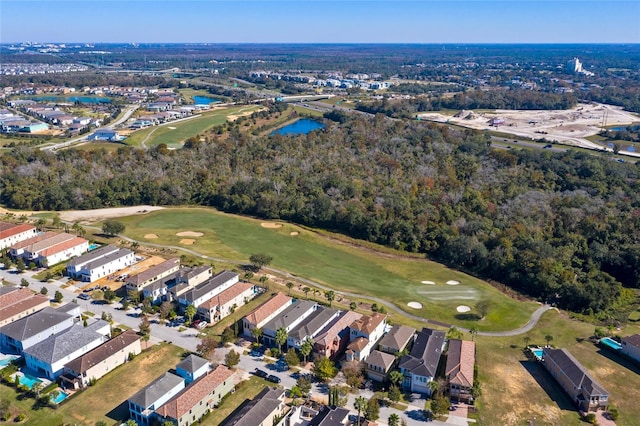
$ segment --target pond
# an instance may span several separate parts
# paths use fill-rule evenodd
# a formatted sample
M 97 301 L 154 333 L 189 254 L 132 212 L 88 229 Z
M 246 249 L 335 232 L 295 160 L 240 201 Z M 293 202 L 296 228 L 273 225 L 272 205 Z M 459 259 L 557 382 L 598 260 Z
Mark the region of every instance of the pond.
M 309 119 L 301 119 L 297 121 L 286 126 L 280 128 L 272 132 L 271 135 L 294 135 L 307 134 L 312 131 L 325 128 L 325 124 L 315 120 Z
M 220 100 L 219 99 L 211 98 L 203 96 L 193 96 L 194 103 L 197 105 L 208 105 L 208 104 L 220 102 Z
M 62 102 L 70 103 L 74 103 L 78 102 L 86 104 L 90 104 L 111 103 L 111 99 L 104 97 L 92 97 L 74 96 L 70 97 L 52 96 L 40 96 L 31 98 L 36 101 Z
M 640 124 L 634 123 L 634 124 L 626 126 L 617 126 L 606 129 L 606 130 L 615 131 L 629 131 L 634 132 L 640 130 Z

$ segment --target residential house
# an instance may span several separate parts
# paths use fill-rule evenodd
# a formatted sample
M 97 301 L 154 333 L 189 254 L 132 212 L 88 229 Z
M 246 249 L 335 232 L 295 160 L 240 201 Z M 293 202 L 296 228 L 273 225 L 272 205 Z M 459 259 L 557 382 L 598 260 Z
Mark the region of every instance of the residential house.
M 129 417 L 141 426 L 149 426 L 155 417 L 155 410 L 163 405 L 170 400 L 186 387 L 184 378 L 170 372 L 166 372 L 161 376 L 145 387 L 128 399 Z
M 135 263 L 136 261 L 134 252 L 128 249 L 119 247 L 112 245 L 108 245 L 92 251 L 70 261 L 67 265 L 67 274 L 74 279 L 79 279 L 84 282 L 92 282 L 116 272 Z
M 211 367 L 210 363 L 205 359 L 195 355 L 191 354 L 179 363 L 177 364 L 176 369 L 177 374 L 185 379 L 187 385 L 196 380 L 210 371 Z
M 38 233 L 37 229 L 33 226 L 26 224 L 16 224 L 5 222 L 0 222 L 0 251 L 22 241 L 35 237 Z
M 268 322 L 287 308 L 292 302 L 292 298 L 280 292 L 278 293 L 253 311 L 243 318 L 243 334 L 247 337 L 252 337 L 252 330 L 263 327 Z
M 251 400 L 246 402 L 238 409 L 223 421 L 222 426 L 273 426 L 275 419 L 285 414 L 286 406 L 284 401 L 285 393 L 284 389 L 266 387 Z
M 607 409 L 609 402 L 609 394 L 566 349 L 556 349 L 545 347 L 543 350 L 543 364 L 553 377 L 560 385 L 578 407 L 580 411 L 588 412 L 600 409 Z
M 23 351 L 27 368 L 34 372 L 38 375 L 52 380 L 56 379 L 63 373 L 64 365 L 100 345 L 110 338 L 110 324 L 102 320 L 97 320 L 85 327 L 81 324 L 77 324 L 68 329 L 47 338 Z
M 177 300 L 182 294 L 209 279 L 213 276 L 213 269 L 209 266 L 200 266 L 198 267 L 186 267 L 181 269 L 169 278 L 167 280 L 167 285 L 168 291 L 171 295 L 171 300 Z
M 346 408 L 333 406 L 322 406 L 317 414 L 308 424 L 308 426 L 342 426 L 351 424 L 349 418 L 350 410 Z
M 11 256 L 15 258 L 22 257 L 26 263 L 33 262 L 42 265 L 53 265 L 71 258 L 72 257 L 79 256 L 88 250 L 89 246 L 88 240 L 66 233 L 45 232 L 36 236 L 20 242 L 11 246 L 10 251 Z
M 109 372 L 128 361 L 131 355 L 138 355 L 141 351 L 141 338 L 134 330 L 129 329 L 86 353 L 67 363 L 64 367 L 63 375 L 60 377 L 64 387 L 69 386 L 73 389 L 88 387 L 92 380 L 98 380 Z
M 0 288 L 0 327 L 8 324 L 48 307 L 50 304 L 49 298 L 40 294 L 36 294 L 26 288 L 5 286 Z
M 355 321 L 350 326 L 350 342 L 347 347 L 346 356 L 347 361 L 355 360 L 359 361 L 363 361 L 369 354 L 383 334 L 386 326 L 386 315 L 375 313 L 370 316 L 366 315 Z
M 49 307 L 45 308 L 33 314 L 15 321 L 0 328 L 0 346 L 3 351 L 20 354 L 25 350 L 38 343 L 41 342 L 50 336 L 68 329 L 74 325 L 74 317 L 79 316 L 79 308 L 77 314 L 64 312 L 63 307 L 56 309 Z
M 194 424 L 201 418 L 220 403 L 223 397 L 230 393 L 234 387 L 234 382 L 232 379 L 234 372 L 230 369 L 223 365 L 218 365 L 214 370 L 210 371 L 190 384 L 171 399 L 155 410 L 156 414 L 160 418 L 162 422 L 170 421 L 177 426 L 188 426 Z
M 317 303 L 309 300 L 298 300 L 288 307 L 278 315 L 268 322 L 262 327 L 263 333 L 263 341 L 275 344 L 275 338 L 278 329 L 284 328 L 288 334 L 290 331 L 315 311 L 318 307 Z
M 127 278 L 125 283 L 127 290 L 132 290 L 141 291 L 145 287 L 179 270 L 180 266 L 180 262 L 179 258 L 172 258 L 157 265 L 151 267 L 137 274 Z
M 409 354 L 402 357 L 399 362 L 398 366 L 400 370 L 404 375 L 403 386 L 413 392 L 428 394 L 432 393 L 427 384 L 434 380 L 443 349 L 445 338 L 445 332 L 424 328 L 418 332 L 412 348 Z
M 334 360 L 342 355 L 350 341 L 350 331 L 349 326 L 355 321 L 361 318 L 362 314 L 352 311 L 342 311 L 336 321 L 331 323 L 314 338 L 314 346 L 313 351 L 316 356 L 323 356 Z
M 396 360 L 395 355 L 377 350 L 373 350 L 364 362 L 366 366 L 366 374 L 369 379 L 379 382 L 384 382 L 392 368 Z
M 445 374 L 450 398 L 453 400 L 463 401 L 467 403 L 473 402 L 472 390 L 474 383 L 475 347 L 475 343 L 471 341 L 452 339 L 449 343 L 447 354 L 447 360 Z
M 15 259 L 24 255 L 26 250 L 34 245 L 50 239 L 58 235 L 58 233 L 49 231 L 42 233 L 36 233 L 36 235 L 29 238 L 25 240 L 22 240 L 10 246 L 9 254 Z
M 123 139 L 123 138 L 118 131 L 110 129 L 97 129 L 95 132 L 88 136 L 88 141 L 119 141 Z
M 203 303 L 239 282 L 239 277 L 237 273 L 229 271 L 223 271 L 184 293 L 178 298 L 179 305 L 184 308 L 189 305 L 192 305 L 197 308 Z
M 340 314 L 340 311 L 333 309 L 320 306 L 311 314 L 288 332 L 287 344 L 289 348 L 299 349 L 303 342 L 308 339 L 312 340 L 325 328 L 337 320 Z
M 81 255 L 89 250 L 89 241 L 83 238 L 75 237 L 68 241 L 46 248 L 39 252 L 35 261 L 39 266 L 51 266 Z
M 630 336 L 629 336 L 622 339 L 622 344 L 621 353 L 640 363 L 640 334 L 635 334 Z
M 236 308 L 244 305 L 250 300 L 254 298 L 257 293 L 257 287 L 250 283 L 244 282 L 238 282 L 200 305 L 197 309 L 198 316 L 207 322 L 212 323 L 219 321 L 234 312 Z
M 380 341 L 378 347 L 380 351 L 395 354 L 403 351 L 408 348 L 413 341 L 416 331 L 414 328 L 402 325 L 394 325 L 384 336 Z

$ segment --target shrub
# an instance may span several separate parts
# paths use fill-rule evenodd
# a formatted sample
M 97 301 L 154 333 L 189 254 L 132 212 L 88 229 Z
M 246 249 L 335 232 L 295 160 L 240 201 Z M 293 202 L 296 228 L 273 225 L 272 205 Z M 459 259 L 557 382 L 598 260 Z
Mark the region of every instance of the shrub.
M 608 410 L 608 413 L 611 419 L 614 421 L 618 420 L 619 416 L 619 412 L 617 408 L 610 406 Z
M 590 413 L 585 416 L 585 419 L 588 423 L 596 425 L 597 423 L 596 415 L 594 413 Z
M 27 416 L 26 415 L 25 413 L 20 413 L 15 419 L 16 422 L 21 422 L 25 420 Z

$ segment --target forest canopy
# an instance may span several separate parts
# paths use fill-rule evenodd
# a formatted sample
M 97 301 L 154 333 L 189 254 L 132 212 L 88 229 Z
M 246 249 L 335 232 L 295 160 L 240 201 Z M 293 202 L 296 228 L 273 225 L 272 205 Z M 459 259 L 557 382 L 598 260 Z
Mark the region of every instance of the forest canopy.
M 0 156 L 0 202 L 10 208 L 44 210 L 86 209 L 139 204 L 170 205 L 198 204 L 269 219 L 280 219 L 336 231 L 403 250 L 421 252 L 451 266 L 485 278 L 494 279 L 531 296 L 577 312 L 605 312 L 619 303 L 624 286 L 638 288 L 640 281 L 640 201 L 637 166 L 579 152 L 553 153 L 546 151 L 492 150 L 483 132 L 450 129 L 431 123 L 393 121 L 379 115 L 372 117 L 349 117 L 340 124 L 330 122 L 325 130 L 294 137 L 272 136 L 254 137 L 234 130 L 223 138 L 208 133 L 203 142 L 175 151 L 162 146 L 146 151 L 123 147 L 114 152 L 69 150 L 53 153 L 20 148 Z

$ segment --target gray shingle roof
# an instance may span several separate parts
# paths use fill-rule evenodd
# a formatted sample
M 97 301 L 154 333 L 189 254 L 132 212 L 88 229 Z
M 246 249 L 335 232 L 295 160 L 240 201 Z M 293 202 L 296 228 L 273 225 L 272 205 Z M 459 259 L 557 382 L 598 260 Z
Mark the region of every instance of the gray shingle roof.
M 60 360 L 101 337 L 106 340 L 106 337 L 95 331 L 109 324 L 105 321 L 101 320 L 97 321 L 85 327 L 79 324 L 75 325 L 69 329 L 57 334 L 53 335 L 25 350 L 24 353 L 43 361 L 52 364 Z
M 15 340 L 19 341 L 23 341 L 47 330 L 56 325 L 68 320 L 72 316 L 68 314 L 50 307 L 45 307 L 44 309 L 29 316 L 18 320 L 10 324 L 8 324 L 0 328 L 0 333 L 10 337 Z
M 157 276 L 162 274 L 171 269 L 179 265 L 179 258 L 172 258 L 152 267 L 141 272 L 127 279 L 126 283 L 131 284 L 135 286 L 139 286 L 145 282 Z
M 249 401 L 223 422 L 223 426 L 253 426 L 261 424 L 269 415 L 275 411 L 278 406 L 282 403 L 281 399 L 285 391 L 284 389 L 265 387 L 253 400 Z
M 89 369 L 112 356 L 141 338 L 136 332 L 131 329 L 129 329 L 85 354 L 66 364 L 65 367 L 79 374 L 85 373 Z
M 196 371 L 205 365 L 209 364 L 209 361 L 198 356 L 192 354 L 176 365 L 176 369 L 181 369 L 188 372 L 192 373 Z
M 288 336 L 295 339 L 301 340 L 308 336 L 313 336 L 319 333 L 326 323 L 340 311 L 328 308 L 320 307 L 317 310 L 295 327 L 288 333 Z
M 238 274 L 234 272 L 228 271 L 222 271 L 222 272 L 210 278 L 196 287 L 188 291 L 181 297 L 192 303 L 197 299 L 203 296 L 209 292 L 220 286 L 226 282 L 238 276 Z
M 385 372 L 392 366 L 395 361 L 396 357 L 394 355 L 376 350 L 373 350 L 370 354 L 365 361 L 366 364 L 374 366 L 381 367 Z
M 305 300 L 298 300 L 297 302 L 288 307 L 278 315 L 263 326 L 263 329 L 276 330 L 282 327 L 287 328 L 292 324 L 299 319 L 302 313 L 306 312 L 316 305 L 316 302 Z
M 439 363 L 445 336 L 444 332 L 426 328 L 423 328 L 417 335 L 414 345 L 409 355 L 403 356 L 399 363 L 399 368 L 405 369 L 413 374 L 425 377 L 435 377 L 436 371 Z
M 320 410 L 316 416 L 312 419 L 308 426 L 343 426 L 350 412 L 348 409 L 340 407 L 334 407 L 322 406 Z
M 560 349 L 544 348 L 544 362 L 553 361 L 577 388 L 584 389 L 588 395 L 596 396 L 597 395 L 608 395 L 608 393 L 588 372 L 566 349 Z
M 184 383 L 184 379 L 170 372 L 167 372 L 155 380 L 137 393 L 130 397 L 128 401 L 132 402 L 146 409 L 153 405 L 160 398 L 172 389 L 182 383 Z
M 402 325 L 394 325 L 384 337 L 380 340 L 379 345 L 381 347 L 387 347 L 398 351 L 402 350 L 413 337 L 416 331 L 414 328 Z
M 622 339 L 625 344 L 639 348 L 640 348 L 640 334 L 635 334 L 630 336 L 629 336 Z
M 113 245 L 107 245 L 91 251 L 76 258 L 75 258 L 68 262 L 68 266 L 75 266 L 83 264 L 92 262 L 103 257 L 116 252 L 121 249 Z M 126 250 L 125 248 L 121 250 Z

